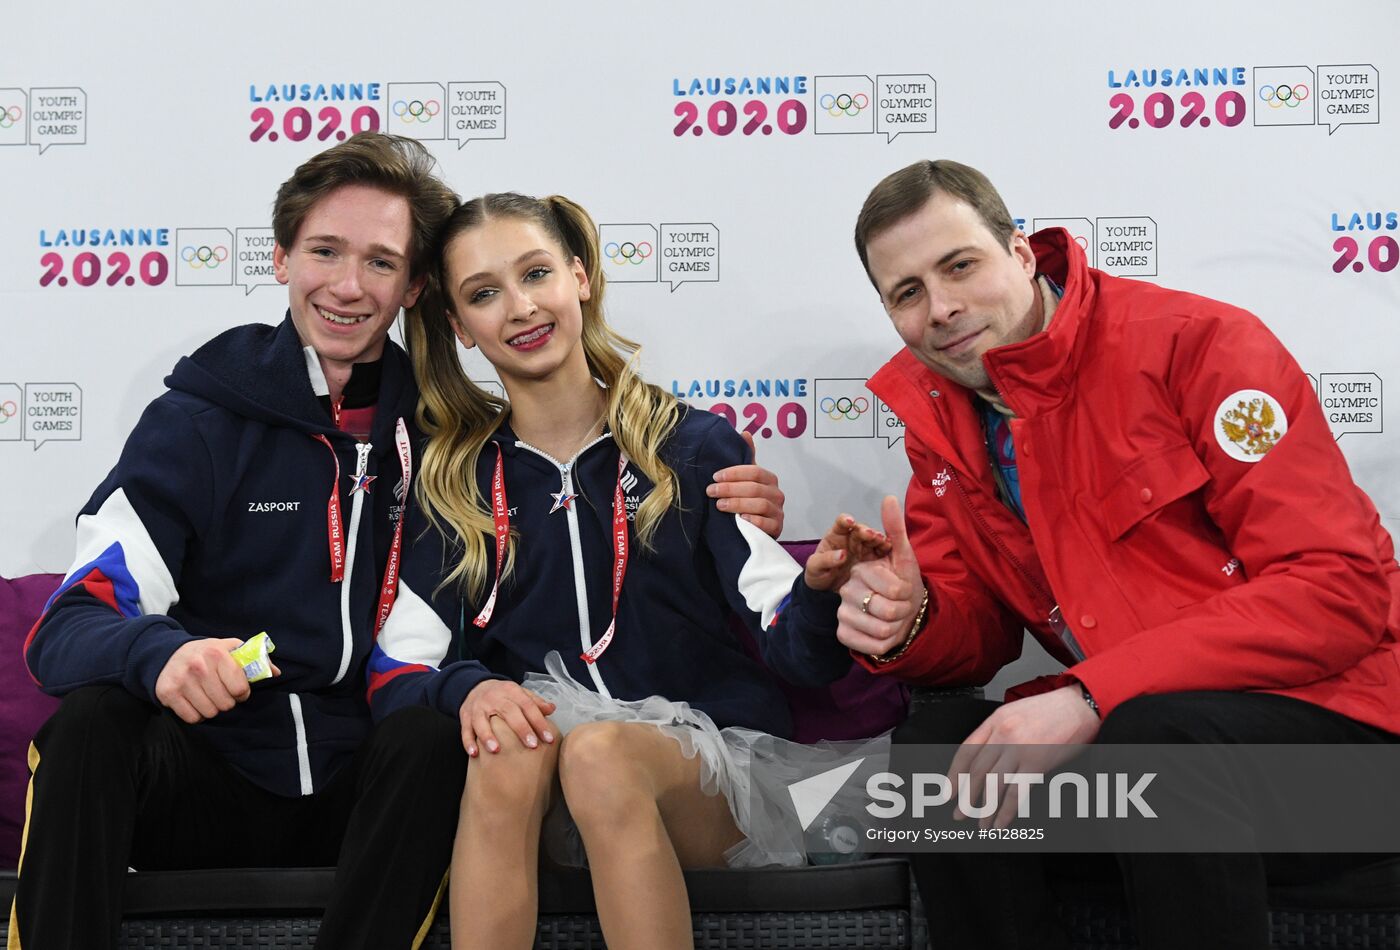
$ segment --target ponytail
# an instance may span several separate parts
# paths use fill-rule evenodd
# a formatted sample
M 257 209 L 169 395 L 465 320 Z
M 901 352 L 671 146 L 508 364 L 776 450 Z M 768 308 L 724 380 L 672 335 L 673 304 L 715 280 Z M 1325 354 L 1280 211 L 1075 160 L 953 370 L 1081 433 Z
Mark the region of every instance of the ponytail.
M 509 413 L 509 404 L 474 384 L 467 376 L 458 357 L 457 344 L 437 274 L 431 274 L 416 304 L 406 312 L 405 342 L 421 392 L 415 420 L 428 437 L 414 490 L 431 524 L 451 540 L 455 564 L 443 566 L 443 581 L 438 591 L 454 584 L 475 600 L 486 587 L 488 566 L 495 556 L 487 541 L 494 541 L 494 524 L 475 475 L 482 447 Z M 512 543 L 503 575 L 513 570 L 515 550 Z

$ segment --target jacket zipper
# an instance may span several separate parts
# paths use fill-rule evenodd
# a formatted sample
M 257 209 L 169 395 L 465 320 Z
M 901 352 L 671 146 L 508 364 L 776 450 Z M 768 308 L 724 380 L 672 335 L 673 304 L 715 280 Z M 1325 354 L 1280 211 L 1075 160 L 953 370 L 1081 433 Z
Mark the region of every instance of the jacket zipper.
M 1046 602 L 1050 603 L 1051 607 L 1046 616 L 1046 622 L 1077 660 L 1083 660 L 1085 655 L 1069 627 L 1064 621 L 1056 599 L 1032 574 L 1020 559 L 1016 556 L 973 504 L 968 493 L 959 476 L 956 467 L 949 465 L 948 470 L 957 488 L 965 506 L 971 513 L 979 528 L 993 543 L 1022 576 L 1029 586 Z
M 351 621 L 351 594 L 356 552 L 358 529 L 365 495 L 365 491 L 356 491 L 353 498 L 350 520 L 347 532 L 346 563 L 345 575 L 341 583 L 341 616 L 343 643 L 342 656 L 338 670 L 330 685 L 339 684 L 348 672 L 353 650 L 353 633 Z M 366 441 L 356 445 L 357 457 L 354 484 L 359 485 L 366 474 L 372 445 Z
M 568 505 L 565 510 L 569 533 L 578 617 L 581 649 L 585 653 L 592 648 L 591 619 L 589 610 L 577 511 L 573 505 Z M 573 483 L 573 468 L 578 459 L 593 446 L 609 439 L 610 435 L 606 433 L 581 447 L 568 462 L 561 462 L 545 452 L 517 439 L 517 447 L 527 450 L 549 461 L 558 468 L 561 478 L 561 491 L 572 495 Z M 608 698 L 613 698 L 601 675 L 598 663 L 587 663 L 587 668 L 598 694 Z
M 305 796 L 313 794 L 313 787 L 306 731 L 300 697 L 297 693 L 289 693 L 288 700 L 294 724 L 298 762 L 298 769 L 301 795 Z

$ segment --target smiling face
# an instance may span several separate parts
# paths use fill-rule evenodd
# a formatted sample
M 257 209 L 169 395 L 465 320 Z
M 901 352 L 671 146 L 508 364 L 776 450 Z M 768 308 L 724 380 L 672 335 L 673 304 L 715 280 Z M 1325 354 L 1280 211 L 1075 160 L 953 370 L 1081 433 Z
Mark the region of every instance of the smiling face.
M 938 191 L 920 209 L 870 238 L 867 247 L 870 274 L 900 338 L 925 365 L 951 380 L 972 389 L 985 391 L 991 386 L 981 358 L 989 349 L 1022 341 L 1041 328 L 1034 281 L 1035 257 L 1023 232 L 1016 231 L 1005 246 L 992 233 L 970 204 Z
M 583 328 L 581 302 L 590 299 L 590 286 L 581 262 L 561 248 L 556 240 L 535 222 L 512 216 L 493 217 L 453 238 L 444 251 L 444 275 L 454 329 L 465 347 L 476 346 L 497 371 L 508 390 L 527 381 L 548 379 L 561 372 L 588 378 L 586 355 L 580 342 Z
M 314 347 L 327 378 L 346 379 L 353 363 L 377 360 L 382 354 L 388 331 L 401 308 L 411 306 L 422 289 L 424 277 L 410 277 L 409 255 L 412 230 L 408 201 L 401 196 L 365 185 L 346 185 L 328 194 L 308 210 L 290 247 L 274 247 L 274 268 L 277 281 L 288 286 L 292 319 L 303 345 Z

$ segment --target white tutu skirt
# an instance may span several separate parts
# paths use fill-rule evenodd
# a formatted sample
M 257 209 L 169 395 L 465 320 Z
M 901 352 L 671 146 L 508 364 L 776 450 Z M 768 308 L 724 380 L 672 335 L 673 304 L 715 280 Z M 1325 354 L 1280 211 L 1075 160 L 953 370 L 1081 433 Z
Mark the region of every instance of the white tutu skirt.
M 731 867 L 798 866 L 808 862 L 803 829 L 792 820 L 788 785 L 811 773 L 813 762 L 832 760 L 849 753 L 851 745 L 805 746 L 742 727 L 718 728 L 709 716 L 684 702 L 653 696 L 641 700 L 623 701 L 602 696 L 573 678 L 556 650 L 545 657 L 546 673 L 529 673 L 522 685 L 557 706 L 550 718 L 563 736 L 581 724 L 602 721 L 633 722 L 655 726 L 678 743 L 686 758 L 699 758 L 701 790 L 708 795 L 723 794 L 737 827 L 746 837 L 724 854 Z M 542 842 L 551 859 L 562 866 L 587 867 L 583 842 L 560 793 L 545 820 Z M 887 751 L 888 736 L 869 741 Z

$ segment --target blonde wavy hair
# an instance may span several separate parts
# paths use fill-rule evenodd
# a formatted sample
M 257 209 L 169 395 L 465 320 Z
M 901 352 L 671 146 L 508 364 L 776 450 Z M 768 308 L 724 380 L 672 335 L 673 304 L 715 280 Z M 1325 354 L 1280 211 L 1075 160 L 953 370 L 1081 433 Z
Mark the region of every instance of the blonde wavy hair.
M 677 425 L 682 409 L 675 397 L 636 374 L 639 345 L 616 333 L 603 318 L 604 278 L 595 223 L 586 210 L 558 194 L 540 199 L 513 193 L 487 194 L 462 204 L 444 226 L 439 238 L 438 268 L 405 323 L 406 341 L 421 392 L 416 421 L 428 436 L 415 492 L 431 523 L 455 544 L 457 561 L 446 574 L 442 586 L 456 585 L 473 601 L 479 601 L 489 585 L 494 567 L 494 526 L 489 503 L 476 478 L 479 457 L 494 431 L 509 417 L 510 404 L 470 382 L 461 364 L 451 320 L 444 254 L 455 238 L 495 218 L 515 218 L 535 223 L 558 244 L 566 260 L 576 257 L 581 261 L 591 289 L 590 299 L 582 302 L 582 343 L 589 372 L 607 387 L 607 421 L 613 437 L 632 463 L 654 484 L 635 514 L 634 537 L 648 549 L 662 518 L 679 499 L 677 475 L 661 458 L 658 451 Z M 512 531 L 503 578 L 513 570 L 517 537 Z

